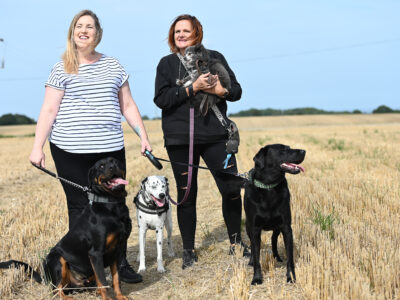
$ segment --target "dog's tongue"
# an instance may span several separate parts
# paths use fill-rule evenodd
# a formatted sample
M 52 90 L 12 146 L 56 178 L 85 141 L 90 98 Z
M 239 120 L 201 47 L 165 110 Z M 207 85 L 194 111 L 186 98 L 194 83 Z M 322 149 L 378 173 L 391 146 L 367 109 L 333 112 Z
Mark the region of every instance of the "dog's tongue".
M 151 195 L 154 201 L 158 207 L 163 207 L 165 203 L 165 200 L 161 200 L 157 198 L 152 195 Z
M 110 180 L 113 184 L 114 185 L 127 185 L 128 183 L 128 181 L 121 178 L 115 178 L 111 180 Z
M 294 169 L 299 169 L 302 171 L 300 172 L 305 172 L 304 166 L 303 168 L 301 165 L 299 165 L 292 163 L 284 163 L 287 165 L 293 168 Z

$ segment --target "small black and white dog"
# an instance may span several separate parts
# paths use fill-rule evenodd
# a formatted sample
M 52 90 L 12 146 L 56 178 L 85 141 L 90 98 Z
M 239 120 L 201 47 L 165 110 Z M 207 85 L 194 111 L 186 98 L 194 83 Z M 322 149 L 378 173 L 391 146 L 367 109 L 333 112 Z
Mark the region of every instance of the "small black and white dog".
M 173 250 L 171 237 L 172 233 L 172 219 L 169 201 L 169 186 L 167 178 L 163 176 L 149 176 L 142 181 L 140 190 L 134 199 L 134 203 L 137 209 L 137 219 L 139 230 L 139 252 L 137 258 L 139 265 L 138 272 L 143 272 L 146 270 L 145 263 L 145 243 L 146 233 L 148 229 L 156 230 L 157 254 L 157 272 L 165 272 L 162 255 L 163 237 L 163 230 L 164 224 L 167 231 L 168 255 L 171 257 L 175 255 Z
M 187 69 L 189 75 L 183 78 L 178 84 L 187 87 L 191 84 L 201 75 L 209 72 L 214 75 L 218 75 L 221 85 L 228 90 L 231 88 L 231 82 L 229 74 L 221 62 L 217 59 L 210 58 L 208 50 L 201 44 L 187 47 L 185 50 L 185 55 L 183 56 Z M 214 95 L 201 92 L 196 94 L 194 104 L 202 115 L 207 115 L 208 109 L 218 102 L 219 98 L 215 95 Z

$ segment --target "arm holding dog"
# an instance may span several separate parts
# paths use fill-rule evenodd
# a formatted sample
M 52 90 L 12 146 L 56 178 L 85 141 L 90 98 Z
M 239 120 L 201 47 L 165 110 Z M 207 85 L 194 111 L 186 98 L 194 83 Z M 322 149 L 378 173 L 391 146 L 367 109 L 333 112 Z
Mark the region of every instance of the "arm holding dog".
M 170 74 L 175 71 L 171 64 L 173 59 L 171 56 L 167 56 L 161 59 L 157 67 L 156 77 L 155 82 L 155 94 L 154 101 L 157 106 L 161 109 L 170 109 L 176 106 L 178 106 L 186 102 L 189 98 L 185 88 L 182 86 L 176 86 L 175 82 L 171 82 L 172 78 Z M 177 58 L 175 58 L 176 62 L 178 64 Z
M 224 56 L 220 53 L 216 51 L 209 50 L 211 58 L 219 60 L 228 73 L 231 83 L 231 87 L 228 91 L 228 95 L 223 99 L 232 102 L 238 101 L 241 97 L 242 93 L 242 89 L 234 73 L 229 66 Z M 208 93 L 217 95 L 218 97 L 222 98 L 225 93 L 225 90 L 221 84 L 219 77 L 216 85 L 210 89 L 202 90 Z

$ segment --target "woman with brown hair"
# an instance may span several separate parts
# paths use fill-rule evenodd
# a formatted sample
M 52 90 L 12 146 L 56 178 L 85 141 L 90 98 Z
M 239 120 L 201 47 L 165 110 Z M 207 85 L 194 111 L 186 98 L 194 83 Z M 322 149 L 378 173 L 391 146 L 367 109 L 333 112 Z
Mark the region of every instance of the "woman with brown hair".
M 242 90 L 233 72 L 229 67 L 223 55 L 216 51 L 208 50 L 210 58 L 219 60 L 228 72 L 231 82 L 231 89 L 228 90 L 222 86 L 217 76 L 209 73 L 200 75 L 192 84 L 187 87 L 177 84 L 188 74 L 177 54 L 185 55 L 185 48 L 202 43 L 203 33 L 202 26 L 196 17 L 189 15 L 180 15 L 173 22 L 169 30 L 168 43 L 172 54 L 163 57 L 158 64 L 155 83 L 155 94 L 154 101 L 157 106 L 162 109 L 162 124 L 165 146 L 171 161 L 187 164 L 189 155 L 189 113 L 190 103 L 196 93 L 200 91 L 218 96 L 220 100 L 217 105 L 224 119 L 226 120 L 227 101 L 236 101 L 240 99 Z M 236 245 L 244 246 L 244 255 L 249 255 L 249 251 L 242 242 L 240 229 L 241 221 L 242 204 L 239 186 L 230 185 L 220 176 L 216 170 L 223 170 L 223 162 L 226 156 L 226 144 L 228 136 L 227 132 L 213 112 L 209 112 L 205 115 L 197 114 L 194 118 L 194 138 L 193 164 L 198 165 L 201 157 L 210 169 L 222 197 L 222 207 L 223 215 L 231 245 L 229 251 L 231 255 L 234 251 Z M 195 244 L 196 216 L 197 184 L 197 170 L 196 167 L 193 171 L 190 191 L 184 203 L 178 206 L 177 211 L 178 222 L 183 242 L 183 260 L 182 269 L 191 266 L 198 259 L 194 250 Z M 188 187 L 188 169 L 184 165 L 172 163 L 173 170 L 178 192 L 178 203 L 184 199 L 185 192 Z M 230 162 L 231 166 L 228 170 L 233 173 L 237 172 L 236 160 L 233 154 Z
M 61 61 L 55 64 L 51 73 L 46 83 L 44 100 L 37 123 L 34 144 L 29 158 L 32 163 L 39 166 L 45 167 L 45 156 L 42 148 L 49 137 L 51 153 L 59 176 L 83 186 L 88 186 L 88 171 L 99 159 L 111 156 L 122 161 L 126 170 L 124 140 L 121 122 L 123 115 L 131 127 L 140 137 L 142 155 L 146 150 L 152 151 L 139 110 L 131 95 L 128 80 L 128 75 L 117 59 L 100 53 L 95 50 L 102 37 L 102 29 L 97 16 L 91 10 L 83 10 L 74 17 L 70 25 L 67 38 L 67 46 Z M 88 203 L 87 194 L 63 182 L 61 183 L 66 194 L 70 229 L 74 226 L 77 219 Z M 119 270 L 120 279 L 125 282 L 133 283 L 142 281 L 142 277 L 131 268 L 126 259 L 126 243 Z M 131 224 L 127 226 L 130 234 Z

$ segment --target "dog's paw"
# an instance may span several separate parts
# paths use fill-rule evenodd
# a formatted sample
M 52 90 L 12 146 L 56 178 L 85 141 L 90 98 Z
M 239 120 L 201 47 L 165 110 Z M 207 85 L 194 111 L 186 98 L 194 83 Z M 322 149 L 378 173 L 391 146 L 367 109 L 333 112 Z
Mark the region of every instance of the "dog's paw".
M 163 266 L 159 266 L 158 265 L 157 270 L 159 273 L 164 273 L 165 272 L 165 268 Z
M 254 276 L 252 281 L 251 284 L 254 285 L 262 284 L 263 280 L 262 277 L 258 277 Z
M 290 276 L 287 276 L 287 283 L 295 283 L 296 281 L 295 275 L 294 277 Z
M 139 265 L 138 273 L 144 273 L 146 271 L 146 267 L 140 266 Z

